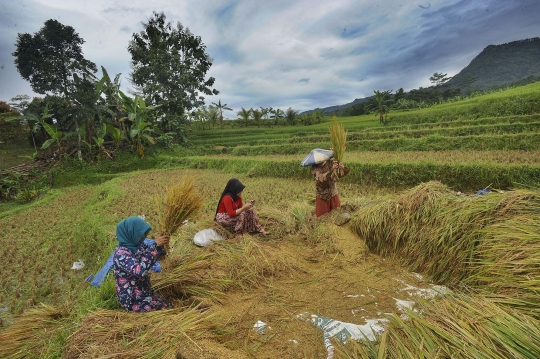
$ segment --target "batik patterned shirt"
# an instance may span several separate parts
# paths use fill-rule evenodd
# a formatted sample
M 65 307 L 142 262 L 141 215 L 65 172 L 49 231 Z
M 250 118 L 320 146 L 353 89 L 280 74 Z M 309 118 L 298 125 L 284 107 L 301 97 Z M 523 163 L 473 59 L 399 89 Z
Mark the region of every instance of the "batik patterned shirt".
M 171 303 L 166 300 L 161 296 L 155 295 L 151 289 L 149 274 L 150 270 L 159 257 L 163 250 L 154 243 L 148 244 L 143 242 L 135 254 L 125 247 L 119 246 L 115 252 L 113 259 L 117 296 L 122 307 L 128 311 L 145 312 L 168 308 L 172 307 Z
M 311 167 L 311 171 L 316 181 L 316 197 L 328 202 L 333 197 L 338 194 L 336 183 L 338 178 L 345 176 L 350 170 L 340 162 L 331 160 L 328 160 L 322 163 Z

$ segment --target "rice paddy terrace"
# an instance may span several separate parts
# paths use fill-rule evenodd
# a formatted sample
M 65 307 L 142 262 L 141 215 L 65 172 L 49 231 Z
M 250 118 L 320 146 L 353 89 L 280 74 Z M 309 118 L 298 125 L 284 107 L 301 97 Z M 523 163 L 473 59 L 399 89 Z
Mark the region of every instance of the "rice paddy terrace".
M 314 147 L 328 148 L 328 123 L 299 127 L 230 128 L 194 131 L 189 149 L 182 150 L 182 157 L 172 152 L 159 157 L 162 168 L 107 176 L 102 184 L 70 187 L 55 190 L 29 208 L 0 216 L 2 268 L 11 268 L 0 283 L 0 317 L 4 323 L 0 335 L 0 357 L 15 358 L 331 358 L 458 358 L 540 358 L 540 166 L 539 161 L 540 83 L 418 111 L 390 113 L 388 124 L 383 127 L 373 115 L 342 119 L 349 136 L 345 161 L 352 172 L 338 184 L 344 208 L 320 218 L 314 218 L 314 185 L 308 169 L 298 166 L 301 159 Z M 100 288 L 89 287 L 83 279 L 97 272 L 115 246 L 114 230 L 117 222 L 130 215 L 143 215 L 150 224 L 157 223 L 156 196 L 172 183 L 191 176 L 204 199 L 203 210 L 173 237 L 169 253 L 162 263 L 164 271 L 151 275 L 156 290 L 175 301 L 177 309 L 144 314 L 122 312 L 116 301 L 113 279 L 109 276 Z M 205 228 L 217 228 L 212 220 L 216 202 L 227 179 L 234 176 L 246 184 L 245 197 L 258 199 L 256 209 L 270 236 L 244 236 L 225 239 L 203 249 L 193 245 L 193 234 Z M 69 269 L 80 258 L 86 264 L 83 270 Z M 339 222 L 343 211 L 352 214 L 349 223 Z M 489 192 L 476 193 L 489 186 Z
M 540 84 L 531 85 L 456 102 L 438 105 L 425 110 L 390 112 L 387 126 L 380 125 L 374 114 L 340 119 L 348 133 L 345 161 L 351 169 L 351 175 L 343 178 L 343 182 L 398 188 L 407 188 L 431 180 L 438 180 L 458 191 L 471 191 L 489 186 L 505 189 L 521 185 L 537 185 L 540 177 Z M 313 148 L 329 148 L 328 119 L 322 123 L 310 126 L 245 128 L 196 130 L 190 144 L 194 153 L 202 156 L 183 157 L 179 162 L 193 167 L 222 169 L 245 172 L 253 176 L 263 176 L 309 178 L 309 172 L 297 166 L 301 158 Z

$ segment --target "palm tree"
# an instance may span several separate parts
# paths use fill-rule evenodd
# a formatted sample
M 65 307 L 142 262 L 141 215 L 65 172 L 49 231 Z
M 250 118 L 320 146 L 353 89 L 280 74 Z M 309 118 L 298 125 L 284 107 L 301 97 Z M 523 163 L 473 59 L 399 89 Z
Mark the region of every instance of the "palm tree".
M 263 116 L 263 112 L 259 110 L 255 109 L 251 109 L 252 119 L 253 117 L 254 123 L 258 126 L 260 126 L 261 120 Z
M 232 111 L 234 109 L 227 107 L 227 104 L 221 104 L 221 100 L 219 100 L 218 103 L 216 103 L 212 102 L 212 103 L 217 109 L 220 113 L 220 124 L 223 125 L 223 110 L 228 110 Z
M 278 125 L 279 118 L 280 119 L 284 117 L 284 113 L 281 109 L 277 109 L 271 112 L 273 113 L 272 117 L 275 121 L 274 124 L 277 125 Z
M 368 107 L 370 111 L 373 111 L 377 115 L 379 115 L 380 123 L 385 125 L 385 120 L 389 111 L 390 111 L 389 107 L 387 104 L 391 91 L 392 90 L 382 91 L 374 90 L 375 96 L 371 99 Z
M 218 116 L 218 110 L 217 108 L 213 106 L 209 106 L 207 110 L 205 112 L 206 117 L 212 125 L 213 128 L 217 122 Z
M 297 110 L 293 110 L 290 106 L 286 111 L 285 114 L 285 118 L 286 118 L 289 125 L 294 125 L 296 121 L 296 119 L 298 115 L 298 111 Z
M 249 117 L 250 119 L 251 111 L 253 110 L 249 109 L 247 110 L 242 107 L 242 108 L 237 114 L 238 118 L 246 122 L 245 123 L 245 124 L 247 128 Z
M 271 107 L 265 108 L 261 106 L 260 109 L 261 109 L 262 117 L 266 120 L 268 120 L 270 115 L 273 111 L 273 108 Z M 267 122 L 269 121 L 265 121 L 265 125 Z

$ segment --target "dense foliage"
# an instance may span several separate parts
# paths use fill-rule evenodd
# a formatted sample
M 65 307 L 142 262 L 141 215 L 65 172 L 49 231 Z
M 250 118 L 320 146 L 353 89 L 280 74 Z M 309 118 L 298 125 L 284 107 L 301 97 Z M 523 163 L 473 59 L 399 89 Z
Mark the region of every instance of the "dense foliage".
M 196 36 L 178 22 L 175 27 L 171 22 L 167 23 L 165 15 L 154 12 L 153 17 L 144 25 L 144 29 L 139 34 L 135 33 L 127 48 L 132 57 L 131 65 L 132 69 L 131 80 L 140 90 L 144 98 L 148 98 L 151 104 L 161 106 L 157 111 L 160 116 L 160 126 L 163 131 L 169 131 L 177 129 L 179 125 L 183 123 L 187 112 L 204 104 L 204 95 L 216 95 L 220 92 L 212 88 L 215 80 L 212 76 L 207 79 L 206 75 L 212 64 L 212 60 L 206 52 L 206 47 L 203 43 L 201 37 Z

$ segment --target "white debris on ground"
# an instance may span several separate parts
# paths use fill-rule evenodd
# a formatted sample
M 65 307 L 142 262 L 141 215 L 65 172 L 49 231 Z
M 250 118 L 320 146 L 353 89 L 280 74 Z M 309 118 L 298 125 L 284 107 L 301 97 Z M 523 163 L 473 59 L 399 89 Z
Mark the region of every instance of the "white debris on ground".
M 349 339 L 358 340 L 363 340 L 367 339 L 373 342 L 376 338 L 376 335 L 381 333 L 384 329 L 382 323 L 388 322 L 388 320 L 383 318 L 367 320 L 365 325 L 361 325 L 343 322 L 309 313 L 304 313 L 297 315 L 297 318 L 310 322 L 317 327 L 323 330 L 323 336 L 328 355 L 327 354 L 327 359 L 332 359 L 334 355 L 334 348 L 330 341 L 330 338 L 335 337 L 341 342 L 346 343 Z
M 439 295 L 443 295 L 448 293 L 448 288 L 444 286 L 440 285 L 433 285 L 429 288 L 419 288 L 412 286 L 408 284 L 404 281 L 400 279 L 395 280 L 405 285 L 405 288 L 401 289 L 400 292 L 404 291 L 408 292 L 408 296 L 415 296 L 421 297 L 425 299 L 430 299 L 435 297 Z
M 84 263 L 80 258 L 78 261 L 73 263 L 73 265 L 71 269 L 75 270 L 79 270 L 84 268 L 85 264 Z
M 343 322 L 336 320 L 309 313 L 297 314 L 297 318 L 310 322 L 317 327 L 323 330 L 323 334 L 324 342 L 328 352 L 327 359 L 332 359 L 334 356 L 334 348 L 329 339 L 334 337 L 344 344 L 350 339 L 357 340 L 366 340 L 374 341 L 384 330 L 383 324 L 389 321 L 385 318 L 368 319 L 364 325 Z M 431 285 L 430 288 L 420 288 L 412 286 L 400 279 L 395 279 L 405 287 L 396 291 L 395 293 L 406 292 L 409 298 L 420 297 L 425 299 L 429 299 L 449 292 L 447 287 L 439 285 Z M 398 311 L 402 313 L 400 317 L 405 320 L 409 318 L 405 313 L 409 310 L 414 310 L 415 301 L 393 298 L 396 302 L 396 307 Z M 360 296 L 364 297 L 366 295 L 347 294 L 343 292 L 345 298 L 356 298 Z M 259 333 L 262 324 L 267 325 L 259 320 L 254 327 Z M 362 308 L 350 310 L 354 317 L 357 313 L 365 310 Z M 424 278 L 419 274 L 413 273 L 421 282 Z M 368 287 L 366 292 L 371 293 Z M 379 311 L 378 315 L 384 314 Z M 375 297 L 372 293 L 371 296 Z

